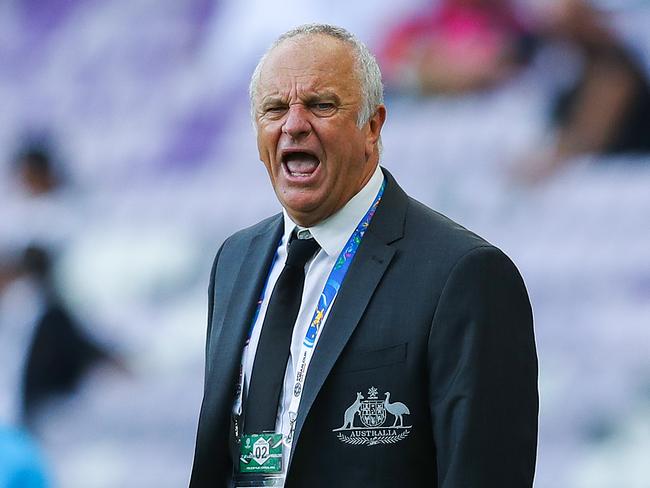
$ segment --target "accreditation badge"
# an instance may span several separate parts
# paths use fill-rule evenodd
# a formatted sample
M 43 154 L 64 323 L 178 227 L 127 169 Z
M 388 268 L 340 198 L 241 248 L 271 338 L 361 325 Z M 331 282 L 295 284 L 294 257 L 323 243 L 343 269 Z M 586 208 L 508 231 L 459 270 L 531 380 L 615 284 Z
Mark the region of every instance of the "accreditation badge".
M 264 433 L 258 434 L 242 435 L 240 446 L 239 471 L 240 474 L 278 474 L 282 473 L 282 451 L 283 447 L 282 434 L 278 433 Z

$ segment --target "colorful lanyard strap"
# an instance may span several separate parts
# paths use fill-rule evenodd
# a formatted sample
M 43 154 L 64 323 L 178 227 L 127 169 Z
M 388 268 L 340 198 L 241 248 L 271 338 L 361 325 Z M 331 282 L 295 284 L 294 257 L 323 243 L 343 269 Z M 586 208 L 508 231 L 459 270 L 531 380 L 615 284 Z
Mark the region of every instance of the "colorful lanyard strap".
M 320 296 L 318 304 L 311 321 L 310 326 L 303 341 L 303 345 L 309 348 L 313 348 L 323 319 L 340 288 L 343 282 L 350 265 L 356 253 L 364 235 L 377 208 L 382 197 L 385 186 L 385 182 L 383 182 L 377 195 L 372 205 L 348 240 L 345 246 L 339 255 Z

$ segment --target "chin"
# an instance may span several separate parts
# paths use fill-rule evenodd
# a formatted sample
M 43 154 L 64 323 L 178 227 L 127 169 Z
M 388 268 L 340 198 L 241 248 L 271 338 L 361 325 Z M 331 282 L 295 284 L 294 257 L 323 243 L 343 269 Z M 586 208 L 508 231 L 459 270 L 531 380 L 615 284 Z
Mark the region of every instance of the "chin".
M 318 216 L 321 214 L 322 208 L 318 205 L 308 205 L 304 204 L 300 205 L 296 204 L 290 204 L 286 202 L 283 202 L 283 206 L 287 211 L 293 220 L 297 223 L 304 226 L 310 226 L 323 219 Z
M 302 213 L 307 212 L 314 211 L 323 203 L 323 199 L 316 198 L 310 191 L 292 189 L 284 193 L 284 198 L 281 199 L 283 206 Z
M 298 205 L 293 205 L 285 203 L 283 206 L 291 216 L 309 217 L 318 213 L 318 207 Z

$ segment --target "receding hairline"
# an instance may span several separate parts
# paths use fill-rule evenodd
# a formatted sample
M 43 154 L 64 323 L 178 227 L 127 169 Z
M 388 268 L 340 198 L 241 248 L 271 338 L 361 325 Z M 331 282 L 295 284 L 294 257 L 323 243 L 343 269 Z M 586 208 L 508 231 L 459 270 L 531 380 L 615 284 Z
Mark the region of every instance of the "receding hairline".
M 265 66 L 273 54 L 288 44 L 298 44 L 302 42 L 314 42 L 319 38 L 335 40 L 340 44 L 349 46 L 353 49 L 346 52 L 352 62 L 354 77 L 359 86 L 359 90 L 362 91 L 361 85 L 363 82 L 360 75 L 360 63 L 357 53 L 358 48 L 353 40 L 339 37 L 326 32 L 316 31 L 299 32 L 292 35 L 287 35 L 293 31 L 289 31 L 278 38 L 269 48 L 261 58 L 252 76 L 250 90 L 251 101 L 254 102 L 258 96 L 259 84 L 262 72 Z

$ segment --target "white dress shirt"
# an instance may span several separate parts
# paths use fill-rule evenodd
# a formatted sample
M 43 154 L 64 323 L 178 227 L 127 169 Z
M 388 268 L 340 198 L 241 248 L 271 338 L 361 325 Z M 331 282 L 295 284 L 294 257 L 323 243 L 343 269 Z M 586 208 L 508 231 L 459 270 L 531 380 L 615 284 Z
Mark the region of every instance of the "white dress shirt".
M 290 356 L 285 374 L 282 393 L 276 420 L 276 432 L 282 433 L 285 439 L 290 430 L 289 408 L 292 397 L 298 358 L 302 344 L 328 277 L 340 253 L 363 217 L 369 209 L 378 193 L 384 178 L 379 165 L 368 182 L 349 202 L 336 213 L 318 224 L 306 229 L 316 240 L 321 248 L 307 264 L 303 293 L 299 312 L 294 326 L 290 351 Z M 244 392 L 248 390 L 249 382 L 254 362 L 254 358 L 272 290 L 284 266 L 287 255 L 287 244 L 293 230 L 297 227 L 300 233 L 304 229 L 293 222 L 285 209 L 284 214 L 284 233 L 271 269 L 260 310 L 254 325 L 249 343 L 243 354 Z M 286 467 L 289 460 L 290 446 L 285 445 L 283 452 L 283 466 L 286 474 Z M 332 307 L 330 306 L 322 322 L 321 329 L 326 326 L 327 318 Z M 239 405 L 235 405 L 235 411 L 239 414 Z M 319 333 L 314 347 L 317 347 Z

